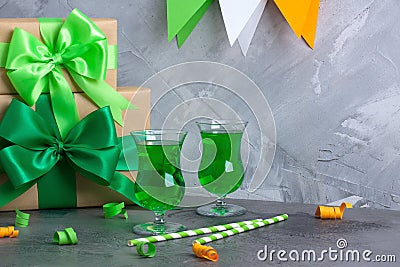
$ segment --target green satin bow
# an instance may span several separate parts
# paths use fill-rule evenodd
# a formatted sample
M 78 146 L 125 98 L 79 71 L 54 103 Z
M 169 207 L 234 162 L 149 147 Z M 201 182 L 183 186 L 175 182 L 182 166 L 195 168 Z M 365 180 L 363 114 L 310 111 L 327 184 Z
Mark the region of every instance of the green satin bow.
M 45 117 L 41 116 L 20 101 L 13 99 L 0 124 L 0 136 L 13 144 L 0 150 L 0 160 L 3 168 L 10 180 L 0 187 L 0 207 L 23 193 L 40 180 L 45 180 L 48 175 L 47 181 L 54 184 L 54 180 L 71 179 L 71 177 L 63 177 L 62 171 L 55 175 L 51 173 L 60 163 L 68 165 L 67 168 L 72 169 L 72 178 L 76 179 L 73 171 L 77 171 L 85 177 L 99 184 L 107 186 L 127 197 L 132 201 L 137 202 L 134 196 L 134 184 L 126 177 L 114 171 L 120 155 L 120 149 L 118 139 L 115 133 L 115 127 L 109 108 L 105 107 L 90 114 L 72 128 L 63 140 L 56 127 L 47 116 L 52 115 L 49 102 Z M 40 198 L 39 203 L 40 208 L 49 207 L 54 207 L 50 204 L 40 205 Z M 65 188 L 49 188 L 45 190 L 57 190 L 61 192 Z M 70 207 L 69 203 L 61 206 Z M 41 99 L 47 97 L 42 94 Z
M 122 126 L 122 110 L 134 107 L 123 97 L 104 81 L 106 75 L 108 55 L 108 46 L 106 37 L 96 25 L 86 16 L 75 8 L 63 23 L 61 19 L 53 19 L 43 18 L 39 19 L 41 36 L 44 40 L 44 44 L 27 32 L 19 28 L 15 28 L 9 47 L 6 64 L 7 74 L 15 89 L 26 102 L 30 106 L 34 105 L 42 92 L 48 90 L 50 93 L 54 115 L 62 137 L 65 138 L 67 134 L 79 120 L 77 109 L 71 90 L 62 72 L 62 67 L 68 71 L 74 81 L 91 100 L 101 108 L 109 105 L 114 119 Z

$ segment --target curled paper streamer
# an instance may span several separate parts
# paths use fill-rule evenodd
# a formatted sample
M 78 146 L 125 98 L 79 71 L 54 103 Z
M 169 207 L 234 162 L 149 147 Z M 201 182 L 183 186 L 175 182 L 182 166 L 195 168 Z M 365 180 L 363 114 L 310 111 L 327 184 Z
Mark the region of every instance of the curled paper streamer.
M 152 243 L 146 242 L 139 242 L 136 247 L 136 249 L 139 255 L 144 256 L 142 257 L 147 257 L 151 258 L 155 256 L 156 252 L 156 248 Z M 147 247 L 147 251 L 145 253 L 144 248 L 145 247 Z
M 78 241 L 76 233 L 72 227 L 68 227 L 70 228 L 66 228 L 62 231 L 58 231 L 54 234 L 53 241 L 57 243 L 59 244 L 57 245 L 71 245 L 71 244 L 75 245 L 79 242 Z
M 103 210 L 105 219 L 106 218 L 111 218 L 120 214 L 124 214 L 122 215 L 126 218 L 124 219 L 128 219 L 128 214 L 126 210 L 124 209 L 125 207 L 124 201 L 120 203 L 108 203 L 103 205 Z
M 9 226 L 7 227 L 0 227 L 0 238 L 7 237 L 7 236 L 11 238 L 17 237 L 19 235 L 19 231 L 14 229 L 14 226 Z
M 342 219 L 344 212 L 345 208 L 352 208 L 352 204 L 347 202 L 343 202 L 340 206 L 340 207 L 320 206 L 318 206 L 316 211 L 315 213 L 315 217 L 323 219 Z
M 213 247 L 209 246 L 201 245 L 200 243 L 194 242 L 192 248 L 193 251 L 196 256 L 200 258 L 204 258 L 216 262 L 214 261 L 218 261 L 218 254 L 217 252 Z
M 18 227 L 27 227 L 29 223 L 30 214 L 22 212 L 17 209 L 16 210 L 16 215 L 15 226 Z

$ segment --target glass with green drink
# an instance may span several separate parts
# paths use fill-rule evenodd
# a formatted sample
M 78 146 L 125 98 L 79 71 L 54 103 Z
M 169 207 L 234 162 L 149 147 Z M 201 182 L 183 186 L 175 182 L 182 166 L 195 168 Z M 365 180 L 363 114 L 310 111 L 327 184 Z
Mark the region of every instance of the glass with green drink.
M 170 233 L 184 230 L 186 227 L 180 224 L 171 222 L 165 222 L 164 216 L 165 212 L 174 208 L 180 203 L 184 195 L 185 189 L 185 184 L 180 167 L 180 158 L 182 145 L 187 133 L 186 131 L 172 130 L 148 130 L 142 131 L 130 132 L 136 144 L 138 155 L 138 173 L 135 185 L 135 196 L 141 206 L 154 212 L 155 216 L 155 221 L 138 225 L 133 228 L 135 233 L 142 234 L 155 234 Z
M 208 119 L 196 121 L 201 134 L 203 148 L 200 166 L 198 173 L 200 184 L 209 192 L 219 197 L 216 204 L 202 206 L 197 209 L 198 214 L 207 216 L 224 217 L 239 215 L 246 213 L 246 209 L 236 205 L 225 203 L 225 197 L 229 194 L 235 191 L 241 186 L 244 176 L 244 168 L 242 163 L 240 150 L 241 148 L 241 141 L 247 122 L 238 120 L 217 120 Z

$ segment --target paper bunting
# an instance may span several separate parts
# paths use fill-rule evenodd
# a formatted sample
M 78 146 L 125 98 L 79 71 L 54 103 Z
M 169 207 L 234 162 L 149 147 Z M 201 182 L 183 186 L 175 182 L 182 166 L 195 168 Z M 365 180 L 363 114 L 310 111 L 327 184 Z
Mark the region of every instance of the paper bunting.
M 318 17 L 318 12 L 319 8 L 320 0 L 274 0 L 276 4 L 287 21 L 290 26 L 296 34 L 298 38 L 303 37 L 307 44 L 313 49 L 314 47 L 315 39 Z
M 256 30 L 258 24 L 260 20 L 268 0 L 220 0 L 219 2 L 229 41 L 231 46 L 238 40 L 243 54 L 246 55 Z
M 176 35 L 178 43 L 178 47 L 181 47 L 195 27 L 200 20 L 206 12 L 213 0 L 167 0 L 167 9 L 168 31 L 168 41 L 171 41 Z
M 268 0 L 219 0 L 220 7 L 228 37 L 231 46 L 238 40 L 243 54 L 246 55 Z M 168 39 L 170 42 L 176 35 L 179 48 L 181 47 L 208 9 L 213 0 L 167 0 Z M 317 25 L 320 0 L 274 0 L 277 6 L 298 38 L 303 37 L 307 44 L 313 49 L 314 47 Z

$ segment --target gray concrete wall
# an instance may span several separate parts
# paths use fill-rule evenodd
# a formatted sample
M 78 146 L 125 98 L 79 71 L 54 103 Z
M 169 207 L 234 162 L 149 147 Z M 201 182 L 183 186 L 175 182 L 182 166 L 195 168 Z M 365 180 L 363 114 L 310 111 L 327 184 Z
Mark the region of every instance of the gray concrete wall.
M 0 1 L 0 17 L 64 17 L 76 6 L 91 17 L 113 17 L 119 19 L 119 85 L 139 85 L 156 72 L 174 64 L 197 60 L 208 60 L 223 63 L 234 67 L 243 72 L 256 82 L 268 99 L 274 115 L 277 129 L 277 152 L 272 169 L 263 185 L 254 193 L 248 193 L 244 188 L 235 193 L 234 197 L 310 203 L 326 203 L 351 196 L 357 196 L 357 205 L 383 208 L 400 209 L 400 182 L 399 167 L 400 159 L 400 80 L 399 65 L 400 24 L 398 20 L 400 0 L 321 1 L 316 47 L 313 52 L 303 41 L 297 39 L 281 15 L 272 0 L 268 3 L 247 56 L 243 57 L 237 44 L 230 49 L 218 4 L 214 3 L 182 48 L 178 49 L 175 42 L 167 43 L 166 9 L 165 0 L 129 0 L 111 1 L 107 0 L 63 1 L 36 0 L 32 1 Z M 176 103 L 199 96 L 210 96 L 230 103 L 246 116 L 248 109 L 223 89 L 210 86 L 195 86 L 175 89 L 158 104 L 152 114 L 152 125 L 157 128 Z M 255 140 L 252 149 L 257 150 L 259 146 Z M 247 176 L 252 176 L 251 161 Z

